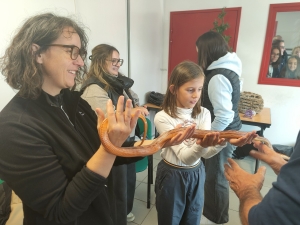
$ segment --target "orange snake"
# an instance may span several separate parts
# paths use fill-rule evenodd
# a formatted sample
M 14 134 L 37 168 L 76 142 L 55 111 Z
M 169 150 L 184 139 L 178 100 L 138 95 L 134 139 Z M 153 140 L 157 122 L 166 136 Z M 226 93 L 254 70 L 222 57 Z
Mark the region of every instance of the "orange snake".
M 115 155 L 125 157 L 134 157 L 152 155 L 163 147 L 165 143 L 175 136 L 179 132 L 186 129 L 186 127 L 177 128 L 169 131 L 162 134 L 157 138 L 149 145 L 141 146 L 144 140 L 145 140 L 146 132 L 145 132 L 142 140 L 140 146 L 132 147 L 117 147 L 112 144 L 109 139 L 107 131 L 108 125 L 108 121 L 109 120 L 105 119 L 100 126 L 99 132 L 102 145 L 104 146 L 107 151 Z M 230 130 L 220 131 L 220 138 L 239 138 L 247 134 L 247 132 L 238 131 Z M 191 138 L 203 138 L 207 134 L 214 131 L 208 130 L 204 130 L 196 129 Z M 144 123 L 145 130 L 147 130 L 147 123 L 144 117 L 140 116 Z

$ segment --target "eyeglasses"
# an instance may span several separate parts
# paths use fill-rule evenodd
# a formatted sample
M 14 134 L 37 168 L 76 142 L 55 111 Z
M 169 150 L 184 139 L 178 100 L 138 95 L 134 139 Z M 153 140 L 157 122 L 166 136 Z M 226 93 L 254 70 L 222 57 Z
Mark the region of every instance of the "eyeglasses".
M 111 60 L 107 59 L 105 60 L 110 61 L 111 61 L 113 66 L 117 66 L 117 65 L 119 62 L 121 67 L 122 66 L 124 61 L 123 59 L 112 58 Z
M 60 47 L 69 48 L 71 49 L 70 54 L 70 56 L 72 60 L 76 60 L 78 58 L 79 54 L 83 61 L 86 57 L 87 53 L 87 51 L 83 49 L 79 49 L 77 46 L 73 45 L 69 45 L 55 44 L 51 44 L 49 45 L 43 45 L 46 46 L 56 46 Z
M 270 55 L 275 56 L 279 56 L 279 54 L 273 53 Z

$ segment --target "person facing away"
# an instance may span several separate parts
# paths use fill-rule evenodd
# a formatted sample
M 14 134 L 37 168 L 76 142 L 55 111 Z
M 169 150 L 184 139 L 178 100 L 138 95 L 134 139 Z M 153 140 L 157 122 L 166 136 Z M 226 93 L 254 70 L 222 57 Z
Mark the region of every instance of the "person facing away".
M 300 46 L 297 46 L 293 48 L 291 55 L 294 56 L 298 56 L 300 59 Z
M 87 77 L 82 86 L 82 98 L 88 102 L 94 110 L 97 108 L 101 108 L 106 113 L 106 103 L 108 99 L 112 100 L 114 106 L 116 107 L 118 98 L 122 95 L 124 95 L 125 99 L 131 99 L 133 103 L 134 111 L 140 110 L 143 115 L 148 115 L 147 109 L 136 105 L 137 101 L 132 96 L 133 92 L 130 89 L 135 81 L 119 73 L 119 69 L 123 63 L 123 59 L 120 59 L 119 52 L 115 47 L 105 44 L 100 44 L 92 49 L 92 55 L 90 56 L 91 64 Z M 131 163 L 113 167 L 108 179 L 108 187 L 113 217 L 117 225 L 127 225 L 127 214 L 131 215 L 130 221 L 134 220 L 133 214 L 131 212 L 133 205 L 136 182 L 136 176 L 135 163 Z M 139 136 L 139 130 L 135 131 Z
M 300 67 L 299 69 L 300 60 L 298 56 L 291 56 L 288 60 L 287 65 L 281 72 L 281 77 L 289 79 L 299 79 L 300 77 Z
M 281 59 L 280 50 L 281 49 L 276 46 L 272 46 L 270 56 L 270 62 L 268 71 L 268 75 L 267 76 L 271 78 L 279 78 L 281 77 L 280 72 L 280 68 L 279 70 Z
M 28 18 L 13 38 L 4 55 L 0 60 L 1 71 L 9 85 L 19 91 L 4 108 L 0 114 L 0 177 L 22 199 L 24 215 L 24 224 L 37 225 L 55 225 L 59 224 L 78 225 L 114 225 L 110 214 L 106 183 L 106 179 L 110 172 L 112 166 L 135 161 L 140 158 L 127 158 L 117 157 L 106 151 L 100 142 L 97 127 L 104 119 L 104 114 L 101 110 L 97 109 L 98 118 L 87 102 L 80 97 L 80 93 L 69 90 L 75 87 L 75 79 L 79 79 L 85 72 L 84 60 L 86 55 L 87 37 L 83 28 L 73 20 L 50 13 L 45 13 Z M 124 97 L 120 97 L 115 114 L 111 100 L 107 102 L 108 132 L 110 141 L 116 146 L 134 146 L 134 142 L 124 142 L 135 126 L 140 112 L 136 111 L 131 117 L 132 102 L 128 100 L 123 112 Z M 182 132 L 168 142 L 166 146 L 177 144 L 190 136 L 194 130 L 190 129 Z
M 218 132 L 211 131 L 201 140 L 189 139 L 178 145 L 162 149 L 161 155 L 162 159 L 158 164 L 155 184 L 156 202 L 156 206 L 159 225 L 172 225 L 177 224 L 192 225 L 199 224 L 204 200 L 204 195 L 205 169 L 200 157 L 209 158 L 221 151 L 226 145 L 226 140 L 220 137 Z M 177 65 L 172 72 L 164 100 L 162 106 L 162 110 L 155 115 L 154 122 L 158 132 L 162 134 L 168 131 L 181 126 L 193 126 L 197 129 L 207 130 L 211 130 L 211 116 L 209 110 L 201 106 L 200 100 L 204 79 L 204 73 L 200 66 L 192 62 L 186 61 Z M 243 145 L 257 135 L 252 132 L 245 137 L 238 139 L 230 139 L 229 141 L 238 145 Z
M 293 153 L 289 161 L 287 162 L 278 154 L 272 149 L 260 142 L 256 141 L 255 140 L 254 145 L 259 151 L 250 150 L 250 155 L 255 158 L 261 160 L 269 165 L 278 176 L 276 181 L 272 183 L 272 186 L 266 195 L 263 198 L 260 192 L 263 185 L 266 169 L 265 167 L 260 167 L 255 175 L 248 173 L 238 166 L 239 165 L 231 159 L 227 159 L 229 164 L 225 164 L 225 175 L 229 182 L 231 188 L 236 194 L 240 201 L 239 213 L 241 221 L 243 225 L 266 225 L 264 224 L 280 225 L 284 224 L 289 225 L 299 224 L 300 198 L 300 181 L 299 177 L 300 161 L 300 133 L 299 131 Z
M 206 108 L 210 111 L 212 124 L 211 129 L 216 131 L 231 130 L 239 130 L 242 126 L 238 111 L 238 104 L 240 97 L 240 87 L 239 78 L 242 72 L 242 63 L 236 53 L 231 53 L 227 43 L 219 33 L 213 31 L 209 31 L 201 35 L 196 42 L 196 49 L 198 52 L 198 63 L 204 70 L 205 76 L 205 80 L 203 88 L 202 106 Z M 213 157 L 205 160 L 206 177 L 205 186 L 205 198 L 203 214 L 206 218 L 215 223 L 220 224 L 228 222 L 229 218 L 228 214 L 229 206 L 229 188 L 228 183 L 224 175 L 224 169 L 223 165 L 232 154 L 236 147 L 228 143 L 224 150 L 220 152 Z

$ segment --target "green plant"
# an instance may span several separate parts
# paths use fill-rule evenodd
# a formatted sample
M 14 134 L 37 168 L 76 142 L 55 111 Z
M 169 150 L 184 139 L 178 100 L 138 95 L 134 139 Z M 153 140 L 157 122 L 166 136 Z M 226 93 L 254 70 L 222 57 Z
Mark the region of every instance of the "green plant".
M 224 19 L 224 18 L 226 14 L 225 8 L 227 7 L 223 7 L 221 12 L 218 16 L 218 18 L 214 20 L 213 24 L 214 28 L 212 30 L 217 32 L 221 34 L 223 36 L 227 43 L 228 43 L 231 37 L 224 34 L 224 30 L 225 31 L 230 27 L 228 23 L 226 22 L 225 24 Z

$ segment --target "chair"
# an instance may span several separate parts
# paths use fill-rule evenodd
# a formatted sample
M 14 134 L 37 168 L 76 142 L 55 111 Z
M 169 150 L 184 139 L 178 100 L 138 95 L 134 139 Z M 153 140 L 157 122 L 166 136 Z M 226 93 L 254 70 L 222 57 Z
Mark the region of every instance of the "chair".
M 151 184 L 153 184 L 153 155 L 150 155 L 137 162 L 136 163 L 136 173 L 144 171 L 147 167 L 148 165 L 148 171 L 147 190 L 147 208 L 150 208 L 151 189 Z M 146 119 L 148 127 L 146 133 L 147 131 L 146 139 L 152 139 L 152 135 L 151 133 L 152 129 L 152 125 L 150 120 L 147 117 Z M 144 132 L 145 132 L 144 128 L 144 124 L 142 120 L 140 119 L 138 119 L 138 125 L 141 133 L 141 137 Z

